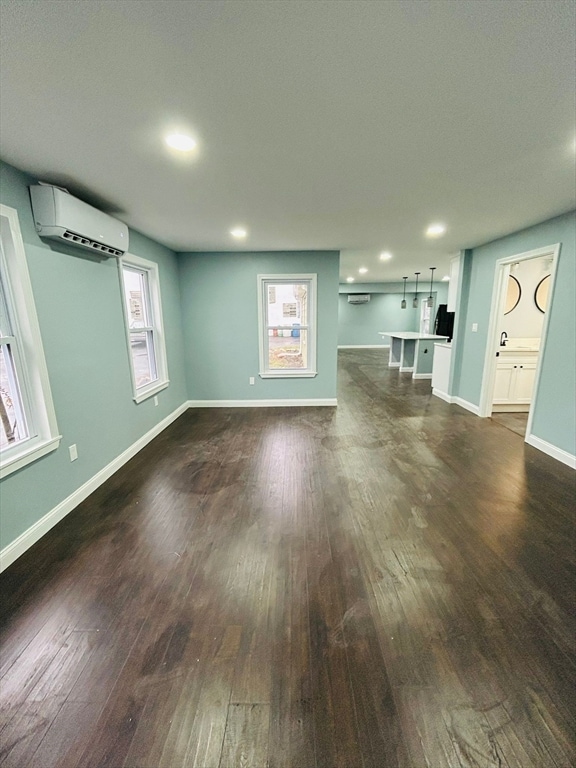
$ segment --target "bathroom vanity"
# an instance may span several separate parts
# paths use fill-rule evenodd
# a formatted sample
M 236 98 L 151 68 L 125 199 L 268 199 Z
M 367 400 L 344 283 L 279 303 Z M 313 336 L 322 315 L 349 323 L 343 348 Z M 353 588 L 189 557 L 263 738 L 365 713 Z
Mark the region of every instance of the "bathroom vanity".
M 496 369 L 494 393 L 493 398 L 493 411 L 512 411 L 516 412 L 529 411 L 536 372 L 540 339 L 518 338 L 520 339 L 509 339 L 505 346 L 500 346 L 497 352 L 498 358 Z

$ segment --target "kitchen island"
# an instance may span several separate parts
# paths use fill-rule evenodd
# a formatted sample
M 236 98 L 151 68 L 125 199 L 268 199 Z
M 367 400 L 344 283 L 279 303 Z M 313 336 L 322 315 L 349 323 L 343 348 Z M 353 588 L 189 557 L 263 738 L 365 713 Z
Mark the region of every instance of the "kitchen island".
M 400 372 L 411 372 L 414 379 L 431 379 L 434 353 L 434 342 L 447 341 L 447 336 L 414 332 L 378 332 L 381 337 L 389 336 L 391 341 L 390 348 L 389 368 L 399 368 Z

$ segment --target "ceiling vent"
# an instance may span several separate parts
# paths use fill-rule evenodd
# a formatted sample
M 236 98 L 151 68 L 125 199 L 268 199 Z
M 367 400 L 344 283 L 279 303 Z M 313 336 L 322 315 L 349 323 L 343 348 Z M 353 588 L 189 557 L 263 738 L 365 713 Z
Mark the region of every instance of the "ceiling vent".
M 371 297 L 370 294 L 360 293 L 355 294 L 348 294 L 348 303 L 355 304 L 364 304 L 369 302 Z

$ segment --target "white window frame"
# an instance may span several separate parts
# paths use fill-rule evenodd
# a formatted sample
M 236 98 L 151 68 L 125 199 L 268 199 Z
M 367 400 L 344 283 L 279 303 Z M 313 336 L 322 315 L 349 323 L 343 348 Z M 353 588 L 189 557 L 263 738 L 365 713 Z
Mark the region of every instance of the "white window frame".
M 57 424 L 40 330 L 17 211 L 0 203 L 0 227 L 3 286 L 14 336 L 10 343 L 14 348 L 14 365 L 21 392 L 27 427 L 28 436 L 14 445 L 3 449 L 0 456 L 0 479 L 58 448 L 62 436 L 58 432 Z
M 311 378 L 317 375 L 316 363 L 317 316 L 317 274 L 261 274 L 257 276 L 258 286 L 258 319 L 259 341 L 259 377 L 264 378 Z M 309 320 L 307 326 L 301 328 L 307 331 L 308 355 L 308 367 L 304 369 L 269 369 L 268 364 L 268 329 L 274 328 L 293 329 L 292 325 L 279 326 L 275 325 L 271 326 L 267 325 L 267 287 L 270 283 L 274 284 L 285 283 L 308 283 L 308 310 Z
M 127 346 L 131 374 L 134 402 L 140 403 L 168 387 L 169 382 L 160 289 L 159 269 L 156 263 L 127 252 L 119 261 L 119 271 L 122 305 L 125 323 Z M 137 330 L 140 332 L 151 330 L 152 335 L 157 377 L 156 379 L 141 387 L 136 387 L 136 380 L 131 349 L 129 316 L 126 305 L 123 270 L 125 266 L 147 274 L 149 300 L 148 313 L 151 318 L 151 326 Z

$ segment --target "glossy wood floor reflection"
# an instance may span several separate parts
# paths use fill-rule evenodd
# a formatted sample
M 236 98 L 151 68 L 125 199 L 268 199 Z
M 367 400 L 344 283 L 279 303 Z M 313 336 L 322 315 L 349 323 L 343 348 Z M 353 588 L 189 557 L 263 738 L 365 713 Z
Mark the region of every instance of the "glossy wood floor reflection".
M 389 768 L 568 768 L 574 764 L 574 472 L 531 447 L 510 430 L 430 396 L 430 384 L 387 370 L 385 356 L 378 350 L 346 350 L 340 354 L 339 408 L 205 409 L 188 411 L 2 575 L 1 764 L 13 768 L 183 768 Z

